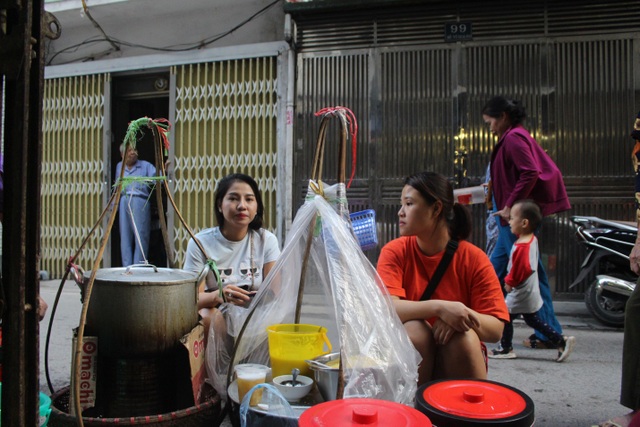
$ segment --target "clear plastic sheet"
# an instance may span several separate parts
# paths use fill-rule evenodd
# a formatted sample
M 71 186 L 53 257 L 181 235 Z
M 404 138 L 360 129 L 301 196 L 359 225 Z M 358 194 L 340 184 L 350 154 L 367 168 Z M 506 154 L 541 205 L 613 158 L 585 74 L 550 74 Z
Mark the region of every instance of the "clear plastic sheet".
M 306 201 L 296 215 L 279 259 L 247 309 L 225 304 L 220 309 L 227 327 L 227 333 L 215 333 L 220 328 L 210 327 L 207 351 L 207 365 L 209 380 L 219 393 L 224 397 L 235 365 L 239 363 L 258 363 L 270 366 L 266 327 L 283 323 L 308 323 L 326 327 L 334 349 L 341 351 L 345 382 L 343 398 L 366 397 L 412 404 L 417 387 L 417 369 L 420 359 L 394 309 L 386 288 L 373 267 L 362 251 L 353 233 L 346 204 L 346 190 L 343 182 L 326 188 L 310 180 Z M 298 320 L 295 315 L 299 291 L 302 297 Z
M 239 412 L 241 427 L 293 427 L 298 425 L 297 418 L 289 403 L 279 391 L 274 386 L 267 384 L 258 384 L 249 390 L 242 401 Z M 250 410 L 250 398 L 257 390 L 262 390 L 262 395 L 261 402 L 255 410 Z

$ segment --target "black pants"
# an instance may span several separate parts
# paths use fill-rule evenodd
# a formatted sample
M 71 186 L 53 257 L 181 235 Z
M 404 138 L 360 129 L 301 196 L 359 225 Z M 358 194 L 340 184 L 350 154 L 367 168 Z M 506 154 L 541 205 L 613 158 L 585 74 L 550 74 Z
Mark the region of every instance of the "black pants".
M 505 324 L 501 341 L 501 345 L 503 349 L 508 349 L 512 348 L 513 332 L 513 320 L 521 315 L 527 325 L 535 329 L 543 334 L 548 338 L 550 342 L 557 345 L 562 343 L 564 339 L 562 335 L 541 319 L 537 313 L 510 314 L 510 322 Z
M 638 358 L 638 353 L 640 349 L 640 278 L 635 289 L 628 301 L 626 305 L 622 368 L 621 396 L 620 401 L 621 404 L 633 410 L 640 409 L 640 361 Z

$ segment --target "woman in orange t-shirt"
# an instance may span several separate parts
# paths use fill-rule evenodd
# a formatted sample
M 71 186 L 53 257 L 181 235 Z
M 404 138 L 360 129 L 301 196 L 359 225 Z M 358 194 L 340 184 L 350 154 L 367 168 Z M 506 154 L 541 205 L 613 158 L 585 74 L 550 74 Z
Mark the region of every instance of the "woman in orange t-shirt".
M 482 342 L 496 342 L 500 340 L 505 322 L 510 319 L 498 279 L 486 254 L 479 248 L 464 240 L 469 236 L 471 229 L 470 213 L 464 206 L 454 203 L 452 186 L 445 177 L 437 173 L 421 172 L 405 179 L 398 216 L 401 237 L 390 242 L 383 247 L 377 266 L 378 272 L 390 293 L 396 310 L 412 342 L 423 358 L 419 368 L 419 385 L 436 378 L 486 378 L 486 364 Z M 459 241 L 457 250 L 437 287 L 429 300 L 421 301 L 421 297 L 444 254 L 447 244 L 451 239 Z

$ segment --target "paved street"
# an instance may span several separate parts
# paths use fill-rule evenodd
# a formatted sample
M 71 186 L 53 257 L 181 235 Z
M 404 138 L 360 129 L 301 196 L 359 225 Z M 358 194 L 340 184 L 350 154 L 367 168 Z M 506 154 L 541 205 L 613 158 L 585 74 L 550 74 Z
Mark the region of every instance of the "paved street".
M 533 350 L 524 348 L 521 344 L 514 348 L 519 358 L 512 360 L 490 360 L 489 379 L 515 387 L 530 396 L 535 403 L 536 427 L 588 427 L 612 416 L 625 413 L 626 409 L 618 403 L 621 371 L 620 367 L 623 331 L 602 326 L 589 315 L 582 301 L 572 302 L 556 302 L 555 307 L 566 333 L 577 337 L 576 349 L 566 363 L 554 362 L 556 352 L 552 350 Z M 69 385 L 72 328 L 77 326 L 81 309 L 79 291 L 74 283 L 67 281 L 54 319 L 49 350 L 49 375 L 56 390 Z M 40 291 L 51 308 L 41 325 L 41 390 L 49 394 L 44 369 L 44 348 L 47 327 L 60 281 L 42 281 Z M 521 322 L 517 322 L 515 330 L 514 342 L 521 343 L 532 331 Z M 226 420 L 223 426 L 230 426 Z

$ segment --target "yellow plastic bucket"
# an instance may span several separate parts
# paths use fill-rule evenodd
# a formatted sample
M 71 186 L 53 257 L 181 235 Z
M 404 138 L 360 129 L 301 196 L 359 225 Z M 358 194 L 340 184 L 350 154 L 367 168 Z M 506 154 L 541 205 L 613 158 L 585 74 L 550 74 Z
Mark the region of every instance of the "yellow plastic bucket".
M 327 329 L 321 326 L 305 324 L 278 324 L 267 327 L 268 336 L 269 352 L 271 361 L 272 375 L 274 378 L 280 375 L 291 374 L 292 368 L 298 368 L 302 375 L 311 377 L 311 371 L 308 365 L 305 361 L 330 352 L 332 348 L 327 336 Z

